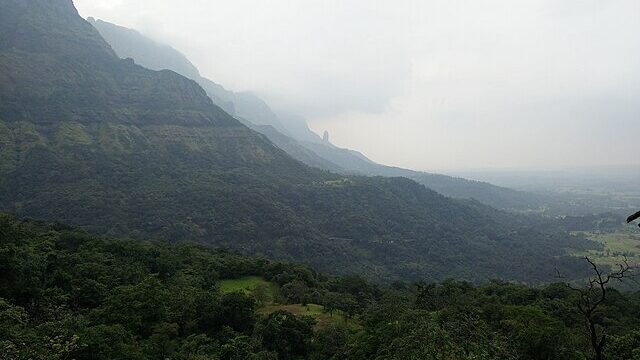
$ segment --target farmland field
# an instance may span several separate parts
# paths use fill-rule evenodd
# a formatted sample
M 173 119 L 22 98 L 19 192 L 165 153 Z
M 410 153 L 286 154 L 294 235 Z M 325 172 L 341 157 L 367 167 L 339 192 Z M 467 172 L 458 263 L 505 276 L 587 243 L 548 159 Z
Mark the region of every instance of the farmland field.
M 626 257 L 630 264 L 640 264 L 640 232 L 635 228 L 628 228 L 618 232 L 608 233 L 596 233 L 592 232 L 582 233 L 586 237 L 603 245 L 603 248 L 599 250 L 591 250 L 580 252 L 572 252 L 573 255 L 582 257 L 587 256 L 597 264 L 615 266 L 621 262 Z
M 275 302 L 278 292 L 278 286 L 274 283 L 269 282 L 262 278 L 257 276 L 248 276 L 235 279 L 225 279 L 220 282 L 220 290 L 224 293 L 236 292 L 240 291 L 246 294 L 253 294 L 257 300 L 266 303 L 271 303 Z

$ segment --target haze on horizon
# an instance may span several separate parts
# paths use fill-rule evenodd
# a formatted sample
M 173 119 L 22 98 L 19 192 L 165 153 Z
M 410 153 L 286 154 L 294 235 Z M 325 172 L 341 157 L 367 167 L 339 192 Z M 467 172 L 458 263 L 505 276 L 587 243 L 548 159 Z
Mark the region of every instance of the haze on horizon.
M 600 165 L 640 164 L 637 154 L 640 123 L 640 2 L 634 0 L 570 0 L 474 1 L 442 0 L 416 1 L 326 0 L 242 0 L 218 2 L 199 0 L 74 0 L 82 17 L 91 16 L 135 29 L 186 54 L 204 76 L 234 91 L 245 90 L 255 91 L 275 109 L 304 116 L 317 134 L 328 129 L 333 144 L 361 151 L 376 162 L 415 169 L 514 168 L 545 169 Z

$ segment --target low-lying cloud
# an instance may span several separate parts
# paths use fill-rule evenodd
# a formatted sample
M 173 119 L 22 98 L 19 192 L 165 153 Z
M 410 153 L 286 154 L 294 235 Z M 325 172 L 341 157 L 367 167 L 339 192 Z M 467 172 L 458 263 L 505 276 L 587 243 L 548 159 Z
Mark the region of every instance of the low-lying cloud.
M 549 168 L 576 165 L 639 163 L 631 154 L 636 153 L 640 126 L 640 11 L 640 2 L 633 0 L 551 0 L 417 1 L 325 0 L 238 0 L 229 2 L 150 0 L 75 0 L 82 15 L 96 17 L 137 29 L 186 53 L 204 75 L 232 89 L 256 91 L 276 107 L 305 116 L 316 131 L 328 129 L 334 143 L 359 150 L 380 162 L 420 169 L 503 167 Z

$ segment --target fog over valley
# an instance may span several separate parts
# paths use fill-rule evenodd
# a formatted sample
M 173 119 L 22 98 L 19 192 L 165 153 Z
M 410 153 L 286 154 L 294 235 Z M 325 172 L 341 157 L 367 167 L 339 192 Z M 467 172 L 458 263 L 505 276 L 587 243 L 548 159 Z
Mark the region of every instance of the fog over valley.
M 471 168 L 557 169 L 566 166 L 625 165 L 639 163 L 632 155 L 640 128 L 640 71 L 637 65 L 640 60 L 640 3 L 632 0 L 607 1 L 587 0 L 556 1 L 550 0 L 500 1 L 339 1 L 245 0 L 226 2 L 146 0 L 138 1 L 112 1 L 78 0 L 76 4 L 82 16 L 91 16 L 132 28 L 183 51 L 199 68 L 203 75 L 233 90 L 256 91 L 273 109 L 305 117 L 316 134 L 328 130 L 335 145 L 358 150 L 377 162 L 419 170 L 445 170 Z

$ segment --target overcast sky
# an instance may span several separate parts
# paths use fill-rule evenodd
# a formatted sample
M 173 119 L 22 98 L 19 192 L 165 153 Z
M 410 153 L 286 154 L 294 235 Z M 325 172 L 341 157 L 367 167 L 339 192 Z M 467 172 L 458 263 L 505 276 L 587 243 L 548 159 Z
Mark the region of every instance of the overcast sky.
M 232 90 L 254 90 L 275 107 L 305 116 L 316 133 L 328 129 L 334 144 L 355 149 L 382 163 L 417 169 L 511 168 L 554 169 L 569 166 L 640 163 L 640 1 L 636 0 L 414 0 L 242 0 L 222 1 L 194 0 L 74 0 L 82 16 L 91 16 L 134 28 L 185 53 L 206 76 Z

